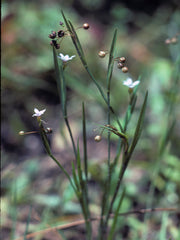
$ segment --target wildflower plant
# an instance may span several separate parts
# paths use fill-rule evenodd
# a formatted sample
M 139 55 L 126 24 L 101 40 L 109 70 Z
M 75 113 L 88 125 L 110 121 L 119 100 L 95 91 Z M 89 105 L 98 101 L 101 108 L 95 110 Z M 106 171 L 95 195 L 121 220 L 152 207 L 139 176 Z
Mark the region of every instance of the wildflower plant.
M 117 36 L 117 30 L 115 30 L 112 39 L 110 50 L 100 50 L 98 54 L 100 58 L 109 57 L 106 76 L 106 85 L 105 90 L 94 76 L 88 65 L 84 52 L 75 28 L 62 11 L 63 22 L 60 22 L 61 29 L 57 32 L 53 31 L 49 36 L 51 40 L 50 44 L 52 48 L 54 65 L 57 84 L 57 88 L 61 103 L 63 117 L 70 136 L 75 160 L 71 162 L 72 168 L 72 174 L 69 174 L 53 154 L 47 138 L 47 134 L 52 133 L 52 129 L 45 128 L 41 116 L 45 113 L 46 109 L 40 111 L 35 107 L 33 117 L 37 117 L 37 121 L 39 126 L 39 130 L 43 144 L 49 157 L 52 158 L 60 169 L 65 175 L 69 181 L 75 193 L 81 207 L 86 229 L 87 240 L 93 239 L 92 232 L 92 221 L 99 220 L 98 233 L 97 240 L 107 239 L 110 240 L 114 239 L 114 235 L 117 227 L 117 221 L 123 200 L 126 194 L 126 190 L 123 186 L 122 182 L 130 161 L 132 160 L 132 155 L 140 138 L 142 132 L 148 97 L 148 91 L 144 91 L 144 98 L 142 102 L 136 126 L 132 137 L 127 136 L 127 130 L 132 116 L 135 110 L 137 99 L 137 92 L 142 80 L 133 81 L 131 78 L 127 78 L 122 84 L 128 87 L 129 103 L 123 121 L 114 109 L 111 103 L 111 85 L 113 77 L 113 72 L 114 64 L 117 63 L 117 67 L 125 74 L 129 71 L 127 66 L 125 57 L 115 56 L 115 52 Z M 104 130 L 107 132 L 107 140 L 108 152 L 106 165 L 107 169 L 107 175 L 103 183 L 101 206 L 101 212 L 100 216 L 92 216 L 90 207 L 89 198 L 90 191 L 88 187 L 89 177 L 88 173 L 89 169 L 87 147 L 86 122 L 86 114 L 85 103 L 82 101 L 82 118 L 83 140 L 83 158 L 79 146 L 79 141 L 75 141 L 68 118 L 66 80 L 66 76 L 65 65 L 69 64 L 69 61 L 73 61 L 75 57 L 79 57 L 84 68 L 90 78 L 95 85 L 99 93 L 106 105 L 107 113 L 107 118 L 104 125 L 100 127 L 102 132 L 95 137 L 95 141 L 100 142 L 103 137 Z M 71 56 L 67 55 L 69 49 L 63 49 L 63 38 L 70 37 L 77 53 Z M 117 150 L 114 159 L 111 158 L 111 136 L 115 134 L 118 138 Z M 118 169 L 118 175 L 115 181 L 112 182 L 112 177 L 116 169 Z M 81 28 L 87 31 L 90 27 L 88 23 L 84 23 Z M 27 134 L 22 131 L 18 134 L 22 135 Z M 62 49 L 65 54 L 61 53 Z

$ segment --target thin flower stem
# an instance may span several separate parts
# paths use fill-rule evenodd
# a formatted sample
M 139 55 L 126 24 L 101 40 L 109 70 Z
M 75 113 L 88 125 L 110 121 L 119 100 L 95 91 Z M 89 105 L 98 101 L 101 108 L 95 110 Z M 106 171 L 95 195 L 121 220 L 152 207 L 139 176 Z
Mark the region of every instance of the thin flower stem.
M 40 134 L 45 148 L 48 155 L 53 159 L 60 169 L 61 169 L 68 179 L 76 194 L 77 196 L 77 189 L 74 185 L 71 178 L 70 179 L 70 175 L 67 172 L 63 167 L 53 155 L 51 151 L 50 146 L 48 142 L 46 134 L 44 130 L 44 127 L 40 118 L 39 119 L 37 118 L 39 125 Z
M 114 116 L 118 124 L 121 131 L 123 132 L 123 128 L 120 122 L 118 117 L 115 112 L 112 106 L 109 105 L 109 107 L 108 104 L 108 100 L 105 96 L 104 93 L 101 88 L 99 84 L 95 79 L 93 75 L 89 69 L 87 65 L 85 66 L 84 66 L 90 77 L 93 81 L 97 87 L 100 93 L 104 100 L 110 110 Z
M 117 182 L 115 191 L 110 204 L 108 212 L 106 218 L 105 222 L 105 226 L 107 226 L 112 210 L 114 202 L 115 202 L 119 189 L 121 185 L 122 180 L 126 169 L 128 165 L 130 159 L 127 153 L 125 151 L 124 153 L 122 163 L 122 165 L 119 173 L 118 182 Z
M 76 158 L 77 155 L 77 152 L 74 140 L 70 125 L 68 119 L 67 115 L 66 117 L 65 115 L 64 118 L 66 125 L 68 129 L 72 144 L 74 153 Z

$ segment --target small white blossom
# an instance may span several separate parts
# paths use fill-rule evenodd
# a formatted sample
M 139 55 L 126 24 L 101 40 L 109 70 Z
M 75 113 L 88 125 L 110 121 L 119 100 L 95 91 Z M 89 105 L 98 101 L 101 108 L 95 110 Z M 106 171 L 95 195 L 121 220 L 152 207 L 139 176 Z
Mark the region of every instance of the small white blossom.
M 133 88 L 141 82 L 138 80 L 134 82 L 133 82 L 131 78 L 127 78 L 124 82 L 123 80 L 123 85 L 124 85 L 130 88 Z
M 68 56 L 70 55 L 63 55 L 62 53 L 58 54 L 61 55 L 57 57 L 59 58 L 64 62 L 66 62 L 73 59 L 75 56 L 76 55 L 74 55 L 70 57 Z
M 36 108 L 34 108 L 34 112 L 36 113 L 31 116 L 33 117 L 37 116 L 35 117 L 41 117 L 39 116 L 43 115 L 46 110 L 47 109 L 44 109 L 40 111 Z

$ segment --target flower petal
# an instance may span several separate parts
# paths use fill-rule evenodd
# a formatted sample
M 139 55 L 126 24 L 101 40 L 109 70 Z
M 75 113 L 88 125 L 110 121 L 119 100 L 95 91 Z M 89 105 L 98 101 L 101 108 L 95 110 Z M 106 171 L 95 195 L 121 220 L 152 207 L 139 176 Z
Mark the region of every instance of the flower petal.
M 127 78 L 123 83 L 123 85 L 125 85 L 129 87 L 131 86 L 133 82 L 131 78 Z
M 132 84 L 132 88 L 133 88 L 141 82 L 138 80 L 133 83 Z
M 37 113 L 40 111 L 36 108 L 34 108 L 34 112 Z
M 43 115 L 46 110 L 47 109 L 44 109 L 40 111 L 36 108 L 34 108 L 34 112 L 36 112 L 31 116 L 33 117 L 37 116 L 38 117 L 42 115 Z

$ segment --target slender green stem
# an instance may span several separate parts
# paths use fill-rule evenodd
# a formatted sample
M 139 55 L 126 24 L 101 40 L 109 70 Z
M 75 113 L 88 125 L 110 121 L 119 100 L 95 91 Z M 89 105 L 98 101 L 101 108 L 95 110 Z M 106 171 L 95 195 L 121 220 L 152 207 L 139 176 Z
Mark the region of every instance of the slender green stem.
M 110 204 L 108 212 L 106 218 L 105 222 L 106 226 L 107 226 L 109 218 L 110 218 L 110 215 L 112 211 L 113 205 L 117 196 L 119 190 L 124 174 L 129 162 L 129 158 L 128 154 L 124 152 L 122 163 L 122 165 L 119 173 L 118 182 L 117 182 L 115 191 Z
M 88 167 L 87 152 L 87 143 L 86 128 L 86 120 L 85 107 L 83 102 L 82 104 L 82 117 L 83 115 L 82 120 L 83 136 L 83 142 L 84 158 L 84 166 L 85 172 L 86 182 L 88 179 Z
M 93 75 L 89 69 L 87 65 L 85 66 L 84 66 L 90 77 L 93 81 L 97 87 L 99 91 L 105 102 L 114 116 L 118 124 L 121 131 L 124 132 L 123 128 L 120 122 L 118 117 L 115 112 L 112 106 L 108 105 L 108 99 L 105 97 L 104 93 L 101 88 L 99 84 L 95 79 Z
M 37 117 L 37 118 L 39 125 L 40 134 L 45 148 L 48 155 L 53 159 L 60 169 L 61 169 L 68 179 L 73 188 L 76 194 L 77 192 L 77 190 L 73 183 L 71 177 L 70 179 L 70 175 L 67 172 L 59 162 L 53 155 L 51 151 L 51 149 L 48 141 L 47 136 L 45 132 L 44 127 L 40 118 L 41 117 Z
M 81 194 L 82 192 L 80 199 L 79 197 L 82 208 L 84 217 L 86 221 L 86 225 L 88 240 L 92 239 L 91 238 L 91 223 L 87 220 L 91 217 L 90 216 L 88 201 L 88 196 L 87 185 L 87 181 L 85 177 L 85 180 L 83 179 L 81 161 L 80 157 L 79 144 L 77 146 L 77 160 L 78 174 L 81 190 Z
M 65 115 L 64 118 L 66 125 L 68 129 L 72 144 L 74 153 L 76 158 L 77 155 L 77 152 L 74 140 L 70 125 L 68 119 L 67 115 L 66 117 Z

